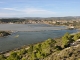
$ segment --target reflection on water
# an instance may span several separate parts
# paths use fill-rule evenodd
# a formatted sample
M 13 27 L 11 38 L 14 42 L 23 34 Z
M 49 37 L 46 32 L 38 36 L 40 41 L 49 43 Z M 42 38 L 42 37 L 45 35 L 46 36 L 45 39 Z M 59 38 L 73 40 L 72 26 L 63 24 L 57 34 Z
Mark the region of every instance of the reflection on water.
M 52 27 L 53 26 L 42 24 L 44 25 L 40 24 L 39 25 L 37 24 L 0 24 L 0 31 L 1 29 L 4 30 L 15 30 L 20 31 L 12 34 L 13 35 L 7 36 L 9 37 L 0 38 L 0 52 L 3 51 L 16 48 L 24 45 L 35 43 L 43 41 L 49 38 L 54 38 L 61 37 L 64 33 L 68 32 L 73 33 L 78 31 L 74 30 L 61 30 L 66 28 L 62 26 Z M 27 31 L 31 30 L 30 31 L 30 32 Z M 38 31 L 38 32 L 35 31 L 39 30 Z M 45 31 L 40 31 L 43 30 Z M 24 32 L 25 31 L 27 32 Z M 17 36 L 19 37 L 16 37 Z

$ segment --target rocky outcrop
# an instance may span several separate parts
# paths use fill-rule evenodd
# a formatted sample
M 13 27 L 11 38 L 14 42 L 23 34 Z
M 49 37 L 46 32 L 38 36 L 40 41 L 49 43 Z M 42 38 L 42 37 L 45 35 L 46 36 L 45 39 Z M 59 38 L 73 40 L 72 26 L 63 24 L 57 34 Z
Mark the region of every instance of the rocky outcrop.
M 8 31 L 0 31 L 0 37 L 2 37 L 10 35 L 10 32 Z

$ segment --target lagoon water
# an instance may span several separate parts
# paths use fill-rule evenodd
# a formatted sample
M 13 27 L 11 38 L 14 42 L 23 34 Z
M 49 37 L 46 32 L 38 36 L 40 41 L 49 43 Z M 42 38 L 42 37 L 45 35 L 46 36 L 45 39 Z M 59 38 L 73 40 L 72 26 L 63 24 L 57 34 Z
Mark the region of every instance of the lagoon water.
M 36 31 L 49 30 L 57 30 L 66 29 L 66 27 L 62 26 L 54 26 L 54 27 L 50 25 L 44 24 L 0 24 L 0 30 L 7 30 L 20 31 Z
M 63 36 L 66 32 L 73 33 L 77 32 L 77 30 L 66 30 L 66 27 L 64 26 L 53 26 L 45 24 L 0 24 L 0 30 L 8 30 L 15 31 L 15 33 L 11 33 L 13 34 L 6 37 L 1 37 L 0 40 L 0 52 L 12 49 L 20 47 L 24 45 L 26 45 L 35 43 L 43 41 L 49 38 L 57 38 Z M 18 37 L 15 36 L 19 35 L 18 36 Z

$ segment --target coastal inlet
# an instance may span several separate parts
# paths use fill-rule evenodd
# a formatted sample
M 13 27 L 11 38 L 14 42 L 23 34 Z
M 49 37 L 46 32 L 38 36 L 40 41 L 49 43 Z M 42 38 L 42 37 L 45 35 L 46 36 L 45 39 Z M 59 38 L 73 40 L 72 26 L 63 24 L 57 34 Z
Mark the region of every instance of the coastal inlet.
M 37 43 L 45 40 L 49 38 L 57 38 L 63 36 L 66 32 L 73 33 L 77 32 L 77 30 L 66 30 L 66 27 L 64 26 L 53 26 L 45 24 L 0 24 L 0 30 L 14 31 L 13 32 L 11 35 L 5 37 L 1 37 L 0 40 L 0 52 L 2 52 L 8 50 L 9 50 L 20 47 L 24 45 L 27 45 Z

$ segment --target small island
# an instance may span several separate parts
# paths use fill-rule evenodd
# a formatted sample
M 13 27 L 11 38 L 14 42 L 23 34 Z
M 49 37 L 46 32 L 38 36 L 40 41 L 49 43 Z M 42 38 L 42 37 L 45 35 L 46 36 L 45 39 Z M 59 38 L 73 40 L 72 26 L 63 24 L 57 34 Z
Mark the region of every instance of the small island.
M 11 32 L 9 31 L 0 31 L 0 37 L 2 37 L 10 35 Z

